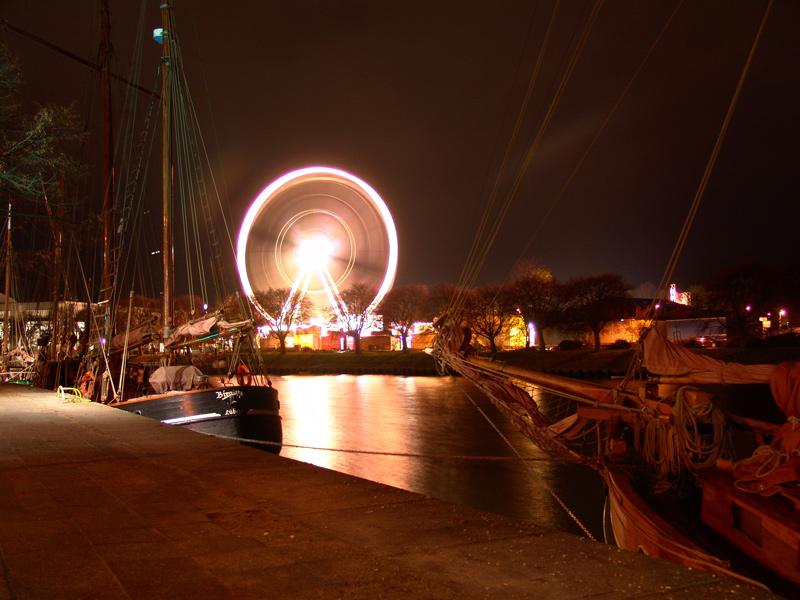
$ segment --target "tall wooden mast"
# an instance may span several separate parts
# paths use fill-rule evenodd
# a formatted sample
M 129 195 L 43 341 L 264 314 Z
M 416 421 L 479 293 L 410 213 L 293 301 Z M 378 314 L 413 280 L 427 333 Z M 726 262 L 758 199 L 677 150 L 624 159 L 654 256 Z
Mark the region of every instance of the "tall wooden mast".
M 170 114 L 170 84 L 171 76 L 169 2 L 164 2 L 160 7 L 162 11 L 162 30 L 161 34 L 162 52 L 162 162 L 163 230 L 163 314 L 163 340 L 167 339 L 171 332 L 173 317 L 173 290 L 174 284 L 173 265 L 172 224 L 172 192 Z
M 103 258 L 102 299 L 106 304 L 107 316 L 111 300 L 114 283 L 114 261 L 113 257 L 115 236 L 114 191 L 114 141 L 113 136 L 111 86 L 111 59 L 112 51 L 110 39 L 110 13 L 108 0 L 102 0 L 101 7 L 101 17 L 102 37 L 100 49 L 100 64 L 101 82 L 103 97 L 103 209 L 104 225 Z M 110 335 L 110 326 L 107 320 L 105 335 Z
M 52 322 L 51 331 L 51 341 L 49 345 L 49 356 L 54 360 L 58 360 L 59 343 L 61 339 L 61 333 L 59 313 L 59 302 L 61 297 L 62 261 L 62 248 L 63 236 L 62 231 L 64 195 L 64 177 L 62 171 L 59 175 L 58 186 L 58 201 L 56 207 L 56 212 L 53 231 L 54 239 L 53 268 L 52 302 L 51 317 Z M 60 362 L 56 368 L 60 369 Z
M 6 357 L 8 349 L 8 339 L 10 334 L 9 317 L 10 270 L 11 246 L 11 203 L 10 200 L 8 205 L 7 226 L 6 251 L 5 271 L 4 304 L 4 331 L 2 347 L 3 362 L 3 372 L 7 371 Z

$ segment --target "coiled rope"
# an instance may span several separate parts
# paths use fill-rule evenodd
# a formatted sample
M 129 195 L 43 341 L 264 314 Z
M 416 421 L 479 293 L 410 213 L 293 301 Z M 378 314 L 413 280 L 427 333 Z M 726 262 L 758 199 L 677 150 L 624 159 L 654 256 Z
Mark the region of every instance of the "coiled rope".
M 685 399 L 685 392 L 696 389 L 686 385 L 678 390 L 673 408 L 673 424 L 656 416 L 649 417 L 640 436 L 641 422 L 635 429 L 635 447 L 641 454 L 647 464 L 653 467 L 655 480 L 652 486 L 655 491 L 659 492 L 670 488 L 668 478 L 672 475 L 679 475 L 685 468 L 692 472 L 714 466 L 724 452 L 725 441 L 724 416 L 721 410 L 712 402 L 693 404 Z M 710 434 L 701 432 L 701 428 L 710 429 Z

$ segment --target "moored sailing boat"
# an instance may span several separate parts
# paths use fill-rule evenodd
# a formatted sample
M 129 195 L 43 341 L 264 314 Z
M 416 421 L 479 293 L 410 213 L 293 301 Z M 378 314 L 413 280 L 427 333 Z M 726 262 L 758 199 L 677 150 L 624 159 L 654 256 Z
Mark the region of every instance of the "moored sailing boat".
M 151 357 L 141 355 L 143 360 L 136 359 L 127 365 L 123 385 L 133 392 L 134 397 L 120 396 L 111 401 L 111 406 L 160 421 L 166 425 L 178 425 L 207 434 L 242 439 L 255 446 L 277 453 L 281 450 L 282 431 L 278 393 L 267 376 L 262 373 L 253 374 L 243 361 L 239 363 L 234 375 L 209 377 L 193 364 L 180 364 L 161 366 Z M 197 338 L 207 342 L 220 336 L 234 336 L 237 340 L 235 354 L 243 358 L 242 346 L 249 342 L 252 331 L 252 322 L 228 323 L 217 314 L 198 322 L 177 327 L 167 344 L 178 355 L 181 349 L 190 349 Z M 149 390 L 153 391 L 140 396 L 135 393 Z M 143 385 L 146 378 L 149 385 Z
M 621 547 L 734 578 L 795 598 L 800 594 L 800 363 L 746 366 L 704 359 L 669 343 L 659 329 L 656 313 L 647 315 L 651 325 L 643 331 L 637 358 L 624 381 L 613 387 L 522 369 L 476 356 L 471 347 L 472 331 L 460 308 L 499 226 L 499 220 L 474 247 L 463 273 L 460 289 L 436 324 L 439 334 L 433 353 L 444 367 L 455 371 L 479 386 L 514 425 L 552 458 L 593 467 L 604 477 L 609 491 L 606 506 L 607 540 Z M 718 152 L 738 94 L 737 89 L 657 298 L 662 298 Z M 747 412 L 727 401 L 719 388 L 727 392 L 740 387 L 751 400 L 749 408 L 769 403 L 780 408 L 778 420 Z M 748 66 L 769 11 L 768 5 L 748 60 Z
M 226 321 L 221 311 L 174 327 L 173 316 L 174 288 L 173 185 L 192 186 L 176 175 L 172 164 L 173 140 L 194 143 L 191 152 L 198 153 L 197 140 L 184 132 L 173 133 L 173 126 L 183 126 L 194 120 L 183 115 L 174 119 L 172 110 L 185 106 L 185 98 L 173 99 L 172 81 L 183 74 L 172 71 L 180 66 L 177 39 L 171 23 L 171 6 L 165 3 L 161 7 L 163 27 L 154 31 L 154 37 L 162 46 L 161 68 L 163 244 L 163 303 L 160 328 L 151 322 L 117 335 L 107 345 L 100 343 L 101 354 L 85 364 L 85 370 L 79 374 L 82 393 L 108 403 L 116 408 L 157 420 L 166 425 L 179 425 L 205 433 L 242 439 L 276 453 L 280 451 L 282 435 L 278 393 L 265 373 L 255 342 L 252 316 L 233 322 Z M 116 258 L 107 243 L 105 254 L 104 285 L 111 299 L 110 288 L 119 285 L 114 266 L 107 265 Z M 191 363 L 194 358 L 206 356 L 208 348 L 214 351 L 216 376 L 208 376 Z M 194 190 L 181 189 L 180 195 L 196 201 Z M 198 156 L 194 156 L 196 163 L 192 168 L 202 177 Z M 250 315 L 249 306 L 240 306 L 240 315 Z M 130 303 L 127 310 L 129 323 L 133 308 Z M 110 310 L 112 302 L 106 301 L 106 310 Z M 205 198 L 204 211 L 210 212 Z M 104 323 L 114 322 L 107 315 Z
M 501 362 L 479 358 L 464 350 L 465 329 L 451 318 L 439 321 L 440 334 L 435 353 L 442 363 L 471 380 L 485 392 L 516 427 L 554 458 L 591 466 L 603 475 L 608 487 L 606 522 L 610 528 L 608 541 L 621 547 L 756 584 L 764 583 L 780 593 L 796 594 L 800 583 L 800 429 L 796 425 L 800 410 L 800 363 L 748 366 L 722 363 L 706 357 L 703 370 L 697 370 L 698 357 L 670 343 L 656 328 L 648 331 L 642 345 L 645 378 L 614 388 L 579 380 L 507 366 Z M 786 412 L 784 424 L 766 422 L 731 412 L 715 396 L 697 387 L 707 382 L 771 386 L 777 404 Z M 691 374 L 695 384 L 658 384 L 660 372 Z M 540 390 L 553 393 L 543 400 Z

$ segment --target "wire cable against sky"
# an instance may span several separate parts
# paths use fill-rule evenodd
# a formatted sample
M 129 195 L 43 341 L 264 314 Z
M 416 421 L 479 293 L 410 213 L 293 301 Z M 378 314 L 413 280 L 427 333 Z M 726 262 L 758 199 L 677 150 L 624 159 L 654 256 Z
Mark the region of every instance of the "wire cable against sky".
M 456 298 L 452 301 L 449 308 L 451 312 L 458 313 L 463 307 L 466 297 L 466 290 L 473 286 L 494 242 L 511 204 L 532 161 L 547 128 L 551 121 L 569 80 L 581 54 L 602 5 L 602 0 L 596 0 L 579 39 L 545 116 L 519 170 L 510 190 L 501 203 L 497 213 L 488 232 L 483 235 L 483 240 L 478 251 L 470 255 L 471 259 L 465 266 L 459 281 L 459 290 Z M 500 185 L 496 184 L 493 189 L 493 196 L 488 204 L 493 207 L 497 198 L 496 193 Z M 490 208 L 488 205 L 484 217 L 484 221 L 488 220 Z M 480 231 L 485 231 L 485 224 L 482 220 Z M 519 118 L 525 110 L 524 105 Z
M 652 303 L 648 312 L 650 316 L 654 316 L 657 304 L 665 297 L 667 287 L 672 278 L 676 266 L 692 225 L 726 134 L 750 67 L 774 0 L 769 0 L 738 82 L 736 89 L 730 103 L 711 155 L 706 166 L 704 173 L 681 231 Z

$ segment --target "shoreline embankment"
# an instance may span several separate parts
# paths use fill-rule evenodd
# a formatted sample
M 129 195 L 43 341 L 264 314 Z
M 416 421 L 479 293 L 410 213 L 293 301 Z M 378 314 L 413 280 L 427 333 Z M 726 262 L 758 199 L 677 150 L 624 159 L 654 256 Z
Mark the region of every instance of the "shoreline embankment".
M 316 375 L 345 374 L 361 375 L 368 374 L 378 374 L 404 376 L 436 376 L 441 374 L 432 356 L 420 351 L 401 352 L 397 351 L 366 351 L 358 355 L 353 352 L 319 351 L 291 351 L 284 354 L 277 352 L 262 352 L 265 365 L 269 373 L 275 375 L 304 374 Z M 482 355 L 507 364 L 532 370 L 578 378 L 604 379 L 624 376 L 635 357 L 635 349 L 607 349 L 596 351 L 590 349 L 542 351 L 534 349 L 524 349 Z M 783 347 L 779 348 L 699 348 L 692 351 L 725 361 L 746 364 L 775 364 L 785 361 L 800 361 L 800 347 Z

